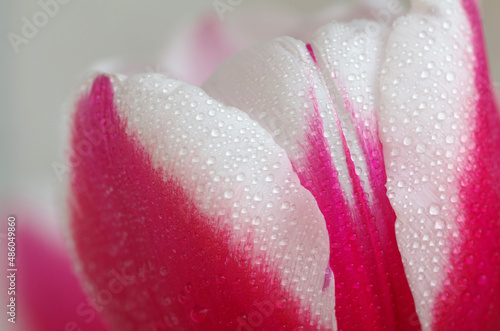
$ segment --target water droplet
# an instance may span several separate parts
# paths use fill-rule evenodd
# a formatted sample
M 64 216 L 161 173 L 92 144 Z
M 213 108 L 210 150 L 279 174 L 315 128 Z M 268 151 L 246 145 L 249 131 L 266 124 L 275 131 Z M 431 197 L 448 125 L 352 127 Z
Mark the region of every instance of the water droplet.
M 450 82 L 453 82 L 454 81 L 456 77 L 455 73 L 452 72 L 448 72 L 446 75 L 446 80 Z
M 195 305 L 192 309 L 190 315 L 192 319 L 195 323 L 200 323 L 206 321 L 206 318 L 207 320 L 209 310 L 205 307 L 197 305 Z
M 224 192 L 224 198 L 228 199 L 232 199 L 234 196 L 234 191 L 232 190 L 228 190 Z
M 441 220 L 437 220 L 435 223 L 434 227 L 436 230 L 440 230 L 444 229 L 444 225 L 445 226 L 443 221 Z
M 281 240 L 279 244 L 280 246 L 284 246 L 288 245 L 289 241 L 286 237 L 285 239 Z
M 166 296 L 161 299 L 161 303 L 166 306 L 170 305 L 172 302 L 172 300 L 167 296 Z
M 440 213 L 440 207 L 438 205 L 432 204 L 434 205 L 431 205 L 429 209 L 429 213 L 432 215 L 439 215 Z
M 487 279 L 486 275 L 480 275 L 477 279 L 477 284 L 480 285 L 485 285 L 487 281 Z
M 393 150 L 392 148 L 391 155 L 393 156 L 397 156 L 401 155 L 401 150 L 398 148 L 394 148 Z
M 188 283 L 185 285 L 185 289 L 186 293 L 191 293 L 193 288 L 193 287 L 192 283 Z
M 263 199 L 264 198 L 262 193 L 256 193 L 254 196 L 254 201 L 262 201 Z
M 426 149 L 426 146 L 423 144 L 417 144 L 416 149 L 417 153 L 425 153 Z
M 226 277 L 224 275 L 220 275 L 216 277 L 216 283 L 218 284 L 222 284 L 226 281 Z
M 178 300 L 181 304 L 185 304 L 188 300 L 188 298 L 186 294 L 187 293 L 181 292 L 178 296 Z

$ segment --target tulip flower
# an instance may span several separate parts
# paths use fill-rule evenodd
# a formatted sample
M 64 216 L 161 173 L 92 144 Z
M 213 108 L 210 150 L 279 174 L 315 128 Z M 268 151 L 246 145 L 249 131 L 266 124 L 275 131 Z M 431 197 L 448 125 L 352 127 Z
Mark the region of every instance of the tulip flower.
M 385 20 L 373 20 L 366 16 L 350 21 L 332 21 L 304 41 L 284 36 L 242 51 L 220 65 L 200 88 L 161 74 L 124 75 L 100 72 L 92 76 L 76 102 L 71 124 L 70 155 L 73 161 L 68 194 L 69 225 L 77 264 L 82 280 L 101 309 L 104 320 L 113 330 L 497 330 L 500 326 L 500 120 L 490 80 L 478 9 L 475 0 L 413 0 L 408 10 Z

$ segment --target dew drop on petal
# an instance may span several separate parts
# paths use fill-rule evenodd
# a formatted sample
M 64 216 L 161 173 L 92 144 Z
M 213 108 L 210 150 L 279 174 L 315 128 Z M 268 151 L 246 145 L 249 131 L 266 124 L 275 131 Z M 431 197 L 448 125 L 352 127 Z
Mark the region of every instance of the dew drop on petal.
M 236 177 L 237 181 L 241 182 L 245 180 L 246 177 L 244 173 L 239 173 Z
M 405 137 L 403 141 L 403 142 L 405 146 L 409 146 L 413 143 L 413 139 L 410 137 Z
M 448 82 L 452 82 L 454 81 L 456 76 L 455 73 L 451 72 L 448 72 L 446 75 L 446 79 Z
M 425 153 L 426 149 L 426 146 L 423 144 L 417 144 L 416 149 L 417 153 Z
M 477 279 L 477 284 L 480 285 L 485 285 L 487 280 L 487 279 L 486 275 L 480 275 Z
M 228 199 L 232 199 L 234 196 L 234 191 L 232 190 L 228 190 L 224 192 L 224 198 Z
M 432 215 L 439 215 L 440 213 L 440 207 L 438 205 L 434 204 L 430 206 L 429 210 L 429 214 Z
M 192 320 L 196 323 L 200 323 L 206 321 L 208 314 L 209 310 L 203 306 L 195 305 L 192 309 L 190 315 Z

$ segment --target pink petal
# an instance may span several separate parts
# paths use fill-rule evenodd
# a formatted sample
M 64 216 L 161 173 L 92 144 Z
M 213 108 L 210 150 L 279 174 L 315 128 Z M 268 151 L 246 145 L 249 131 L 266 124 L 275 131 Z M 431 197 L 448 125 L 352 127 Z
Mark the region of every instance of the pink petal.
M 62 237 L 59 231 L 55 229 L 47 231 L 50 222 L 46 220 L 45 210 L 34 206 L 32 201 L 27 202 L 23 199 L 9 202 L 5 211 L 15 211 L 16 223 L 15 235 L 16 241 L 16 291 L 16 323 L 12 325 L 9 321 L 7 324 L 17 330 L 45 331 L 78 329 L 82 331 L 103 331 L 108 329 L 103 325 L 98 312 L 91 305 L 89 299 L 82 289 L 78 280 L 73 271 L 72 264 L 66 253 Z M 1 285 L 8 285 L 2 280 Z M 2 240 L 2 244 L 6 245 L 6 241 Z M 2 248 L 2 253 L 8 254 Z M 11 317 L 6 315 L 5 319 Z
M 199 86 L 213 71 L 219 64 L 231 55 L 241 49 L 241 47 L 238 42 L 225 27 L 221 21 L 214 15 L 207 15 L 202 17 L 191 27 L 182 32 L 174 41 L 170 47 L 164 60 L 164 66 L 168 68 L 171 73 L 178 78 L 191 84 Z
M 325 218 L 330 238 L 330 265 L 335 276 L 336 314 L 340 330 L 419 329 L 412 296 L 406 278 L 396 241 L 394 226 L 396 217 L 386 196 L 384 167 L 373 107 L 365 114 L 349 105 L 355 103 L 348 91 L 358 87 L 345 81 L 343 86 L 336 85 L 342 82 L 329 77 L 335 77 L 322 63 L 328 60 L 328 45 L 322 40 L 327 39 L 331 45 L 345 46 L 345 41 L 354 43 L 357 31 L 363 32 L 366 23 L 360 22 L 351 25 L 335 24 L 329 25 L 320 31 L 312 46 L 290 38 L 281 38 L 241 53 L 223 64 L 204 85 L 207 92 L 229 104 L 245 111 L 271 133 L 277 143 L 285 149 L 303 185 L 313 194 Z M 363 45 L 363 53 L 369 57 L 361 64 L 360 72 L 370 71 L 368 79 L 377 78 L 377 62 L 370 58 L 370 52 L 377 57 L 381 42 L 375 39 L 375 45 L 369 44 Z M 365 121 L 376 125 L 364 129 Z M 342 66 L 342 56 L 335 53 Z M 344 52 L 352 51 L 347 46 Z M 332 33 L 323 35 L 324 30 Z
M 260 127 L 239 110 L 221 105 L 196 88 L 160 75 L 143 75 L 121 80 L 104 76 L 96 77 L 91 90 L 82 95 L 75 114 L 71 152 L 84 157 L 74 167 L 71 182 L 71 225 L 76 252 L 81 263 L 82 273 L 92 290 L 97 295 L 115 279 L 127 278 L 129 282 L 108 301 L 103 313 L 108 322 L 117 330 L 183 328 L 194 330 L 248 329 L 258 327 L 268 330 L 290 330 L 300 326 L 306 329 L 334 329 L 334 288 L 323 289 L 328 256 L 326 231 L 323 218 L 313 198 L 299 183 L 285 154 Z

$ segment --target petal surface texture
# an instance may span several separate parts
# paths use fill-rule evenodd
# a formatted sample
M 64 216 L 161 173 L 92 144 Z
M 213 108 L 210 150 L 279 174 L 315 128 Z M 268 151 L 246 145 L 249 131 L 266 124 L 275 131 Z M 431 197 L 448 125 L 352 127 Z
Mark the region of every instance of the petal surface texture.
M 237 55 L 222 65 L 203 86 L 209 94 L 246 112 L 272 134 L 276 142 L 285 149 L 302 183 L 315 197 L 327 223 L 330 240 L 330 264 L 336 280 L 336 314 L 340 330 L 379 329 L 494 330 L 499 327 L 499 240 L 500 124 L 488 72 L 477 5 L 472 1 L 413 1 L 408 12 L 390 6 L 383 19 L 328 24 L 319 30 L 309 44 L 290 38 L 281 38 Z
M 389 197 L 398 216 L 397 227 L 398 241 L 414 296 L 419 316 L 426 329 L 445 330 L 498 330 L 500 326 L 500 269 L 499 262 L 500 240 L 500 125 L 498 111 L 490 81 L 478 9 L 475 1 L 412 1 L 412 8 L 409 14 L 397 20 L 387 44 L 386 57 L 381 76 L 381 94 L 380 125 L 388 176 Z
M 73 119 L 72 154 L 81 160 L 73 166 L 70 194 L 71 229 L 82 276 L 92 293 L 97 295 L 107 289 L 112 298 L 105 298 L 104 318 L 115 330 L 254 330 L 336 330 L 334 285 L 324 289 L 325 271 L 328 265 L 328 237 L 324 219 L 313 196 L 302 186 L 285 153 L 266 131 L 244 113 L 215 101 L 198 88 L 156 74 L 118 78 L 114 76 L 97 76 L 78 101 Z
M 366 27 L 369 21 L 357 21 L 349 24 L 333 23 L 321 28 L 313 43 L 307 44 L 291 38 L 281 38 L 237 55 L 222 65 L 204 85 L 204 89 L 211 95 L 246 112 L 272 134 L 276 142 L 285 149 L 301 182 L 315 197 L 326 221 L 330 242 L 330 266 L 335 276 L 336 312 L 339 330 L 419 330 L 420 326 L 398 248 L 394 229 L 396 216 L 387 197 L 385 186 L 386 181 L 382 149 L 378 136 L 373 98 L 384 35 L 377 39 L 366 39 Z M 365 55 L 365 62 L 351 63 L 349 55 L 359 60 L 360 55 Z M 360 37 L 368 41 L 363 45 L 355 44 Z M 353 77 L 366 78 L 364 83 L 357 82 Z
M 19 285 L 15 290 L 17 311 L 22 313 L 22 318 L 15 321 L 16 328 L 7 327 L 1 330 L 20 330 L 43 331 L 79 329 L 83 331 L 109 331 L 103 324 L 97 311 L 101 306 L 92 307 L 93 298 L 86 296 L 77 277 L 74 273 L 72 261 L 66 253 L 63 237 L 58 231 L 47 230 L 51 221 L 46 220 L 50 214 L 30 201 L 19 200 L 10 205 L 10 210 L 14 204 L 18 210 L 16 232 L 16 249 L 20 253 L 16 259 L 17 269 L 23 271 L 16 274 L 16 280 Z
M 380 1 L 357 20 L 334 22 L 321 27 L 307 43 L 290 37 L 279 38 L 231 56 L 203 85 L 203 90 L 158 74 L 127 77 L 99 75 L 84 91 L 74 113 L 71 154 L 76 161 L 71 175 L 70 206 L 73 240 L 83 278 L 94 297 L 121 279 L 122 289 L 114 292 L 102 315 L 117 330 L 155 329 L 232 330 L 456 330 L 500 330 L 500 117 L 490 78 L 477 3 L 473 0 L 412 0 L 409 8 L 395 5 L 398 1 Z M 197 85 L 223 57 L 212 56 L 196 81 Z M 237 48 L 227 49 L 224 58 Z

